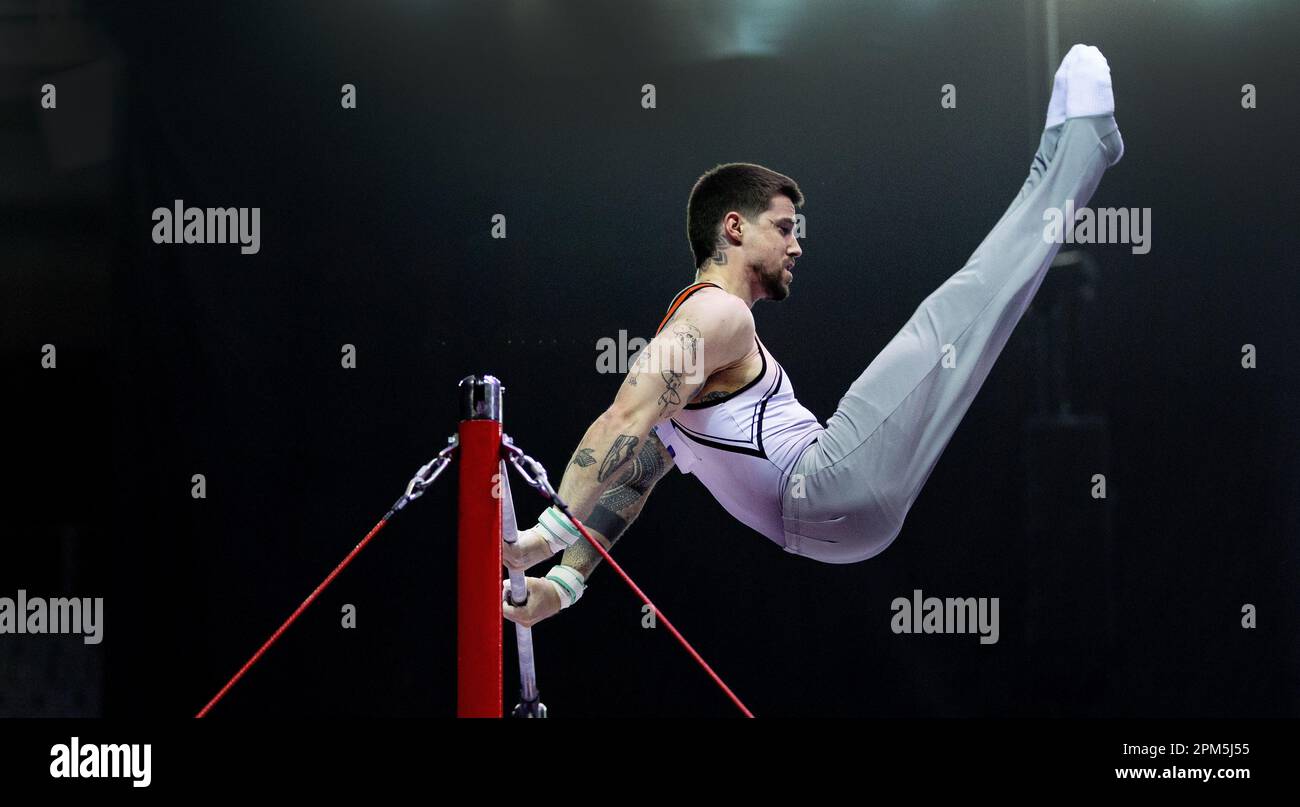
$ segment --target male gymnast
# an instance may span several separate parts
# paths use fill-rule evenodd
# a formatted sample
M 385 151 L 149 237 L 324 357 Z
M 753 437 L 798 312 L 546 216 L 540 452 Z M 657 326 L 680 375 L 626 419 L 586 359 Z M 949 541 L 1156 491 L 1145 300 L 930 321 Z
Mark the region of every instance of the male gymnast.
M 888 547 L 1060 249 L 1044 237 L 1044 210 L 1085 207 L 1106 169 L 1119 161 L 1125 149 L 1116 123 L 1109 67 L 1098 48 L 1075 44 L 1057 70 L 1040 144 L 1021 191 L 965 265 L 924 300 L 910 319 L 851 386 L 824 428 L 796 399 L 791 380 L 758 338 L 751 309 L 756 301 L 786 299 L 801 248 L 794 235 L 795 210 L 804 200 L 795 180 L 755 164 L 720 164 L 696 181 L 688 203 L 688 233 L 697 266 L 696 281 L 675 296 L 655 336 L 631 366 L 611 406 L 588 428 L 564 474 L 559 492 L 574 514 L 602 545 L 610 548 L 636 517 L 654 486 L 673 465 L 698 477 L 729 514 L 793 554 L 828 563 L 851 563 L 871 558 Z M 576 603 L 601 557 L 557 509 L 551 508 L 503 549 L 506 566 L 523 571 L 563 551 L 562 561 L 542 578 L 527 578 L 527 601 L 514 607 L 503 580 L 504 614 L 518 624 L 531 626 Z

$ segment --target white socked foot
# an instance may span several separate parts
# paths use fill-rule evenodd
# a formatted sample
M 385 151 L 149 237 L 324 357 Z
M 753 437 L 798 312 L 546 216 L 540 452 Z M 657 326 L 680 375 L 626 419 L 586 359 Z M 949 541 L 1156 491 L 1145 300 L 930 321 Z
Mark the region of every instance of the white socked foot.
M 1052 95 L 1049 103 L 1045 129 L 1059 125 L 1069 118 L 1114 114 L 1114 100 L 1109 65 L 1098 48 L 1077 43 L 1067 53 L 1055 75 Z

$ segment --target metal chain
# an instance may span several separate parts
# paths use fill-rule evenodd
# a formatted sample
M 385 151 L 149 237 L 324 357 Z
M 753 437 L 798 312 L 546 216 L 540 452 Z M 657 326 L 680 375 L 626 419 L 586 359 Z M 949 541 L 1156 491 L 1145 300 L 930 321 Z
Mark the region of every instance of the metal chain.
M 447 438 L 447 445 L 434 458 L 419 469 L 409 482 L 403 495 L 391 509 L 390 514 L 400 511 L 408 504 L 421 496 L 425 491 L 449 465 L 453 454 L 458 446 L 458 436 L 454 434 Z
M 556 491 L 549 481 L 545 468 L 536 460 L 517 447 L 509 436 L 503 434 L 502 441 L 503 447 L 507 454 L 507 458 L 526 482 L 561 510 L 567 513 L 567 507 L 560 499 Z

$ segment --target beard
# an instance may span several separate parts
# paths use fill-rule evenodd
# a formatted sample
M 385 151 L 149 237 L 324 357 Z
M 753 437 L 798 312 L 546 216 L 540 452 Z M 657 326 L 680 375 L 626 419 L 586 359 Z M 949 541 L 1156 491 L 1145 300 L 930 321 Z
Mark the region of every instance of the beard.
M 767 299 L 774 301 L 780 301 L 786 299 L 790 293 L 790 285 L 784 280 L 785 268 L 779 264 L 774 270 L 766 270 L 762 267 L 754 267 L 759 277 L 761 285 L 765 292 Z

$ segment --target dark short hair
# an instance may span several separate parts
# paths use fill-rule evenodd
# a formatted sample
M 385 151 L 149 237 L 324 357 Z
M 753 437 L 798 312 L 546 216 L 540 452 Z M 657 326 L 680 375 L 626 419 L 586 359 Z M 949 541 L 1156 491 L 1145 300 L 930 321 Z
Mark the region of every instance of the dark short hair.
M 687 216 L 688 237 L 698 270 L 715 251 L 719 225 L 728 212 L 735 211 L 752 221 L 767 209 L 773 196 L 784 193 L 796 207 L 803 204 L 803 196 L 796 182 L 789 177 L 757 164 L 741 163 L 720 164 L 700 177 L 692 189 L 688 203 Z

